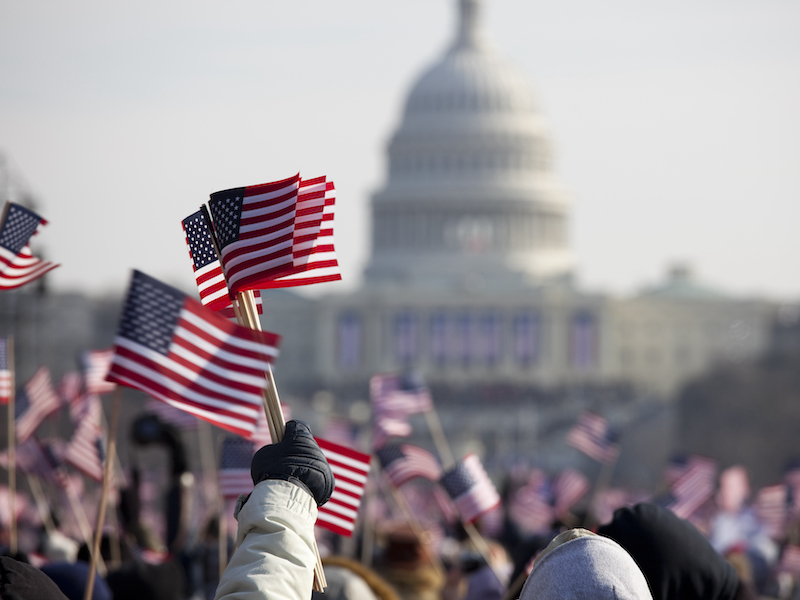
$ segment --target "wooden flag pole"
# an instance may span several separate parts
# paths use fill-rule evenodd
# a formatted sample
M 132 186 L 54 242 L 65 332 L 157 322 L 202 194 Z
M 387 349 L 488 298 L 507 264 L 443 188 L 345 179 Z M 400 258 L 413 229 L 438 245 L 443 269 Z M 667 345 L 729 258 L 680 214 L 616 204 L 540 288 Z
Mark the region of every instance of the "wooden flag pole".
M 28 473 L 27 480 L 32 494 L 39 513 L 48 535 L 52 535 L 56 529 L 46 501 L 42 487 L 38 477 Z
M 12 556 L 16 555 L 18 549 L 17 536 L 16 507 L 16 459 L 15 448 L 16 444 L 15 433 L 15 378 L 14 345 L 13 337 L 8 337 L 7 342 L 7 361 L 10 379 L 9 383 L 10 389 L 8 407 L 8 450 L 9 464 L 8 468 L 10 521 L 9 526 L 9 549 Z M 3 212 L 3 219 L 8 209 L 8 201 Z
M 218 519 L 218 573 L 220 580 L 227 566 L 228 559 L 227 552 L 227 521 L 224 514 L 225 504 L 224 499 L 218 497 L 221 508 Z
M 431 409 L 424 412 L 426 422 L 433 438 L 435 444 L 445 470 L 452 468 L 455 464 L 455 460 L 448 443 L 435 408 L 431 407 Z
M 264 410 L 273 443 L 282 441 L 285 431 L 285 423 L 271 367 L 268 363 L 268 368 L 265 374 L 267 381 L 267 388 L 262 395 Z M 239 324 L 260 332 L 261 327 L 253 290 L 248 290 L 243 292 L 237 292 L 232 304 Z M 313 587 L 315 591 L 323 592 L 327 585 L 320 556 L 314 539 L 314 550 L 316 558 Z M 221 266 L 223 267 L 218 241 L 210 214 L 206 205 L 202 204 L 200 208 L 209 230 L 212 243 Z M 224 267 L 221 269 L 226 281 L 226 286 L 230 289 Z
M 102 491 L 96 521 L 93 548 L 84 597 L 84 600 L 88 600 L 92 598 L 94 583 L 98 560 L 107 500 L 116 447 L 116 438 L 115 434 L 119 419 L 121 399 L 121 388 L 119 385 L 114 393 L 110 425 L 107 435 L 107 446 Z
M 68 478 L 66 488 L 67 496 L 72 510 L 78 523 L 78 525 L 87 548 L 92 548 L 93 542 L 91 526 L 84 508 L 79 499 L 71 479 Z M 106 568 L 104 560 L 102 556 L 98 556 L 97 570 L 103 577 L 106 572 Z

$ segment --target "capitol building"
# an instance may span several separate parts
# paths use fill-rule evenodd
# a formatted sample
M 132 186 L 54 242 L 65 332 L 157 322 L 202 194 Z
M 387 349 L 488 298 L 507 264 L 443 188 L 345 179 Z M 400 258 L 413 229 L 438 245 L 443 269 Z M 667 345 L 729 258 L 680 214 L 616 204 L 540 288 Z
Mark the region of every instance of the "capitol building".
M 371 252 L 361 288 L 352 293 L 309 299 L 290 294 L 270 298 L 264 327 L 286 335 L 276 373 L 282 385 L 364 393 L 371 374 L 412 368 L 421 373 L 428 385 L 458 397 L 485 398 L 506 389 L 524 400 L 527 390 L 626 389 L 667 402 L 686 381 L 722 361 L 741 361 L 759 356 L 768 344 L 775 307 L 767 302 L 735 299 L 701 285 L 686 265 L 673 265 L 662 284 L 633 297 L 623 298 L 582 291 L 573 278 L 574 260 L 569 238 L 570 198 L 555 176 L 552 137 L 528 78 L 501 55 L 482 28 L 480 0 L 459 0 L 455 33 L 448 49 L 411 85 L 398 125 L 388 141 L 386 179 L 371 199 Z

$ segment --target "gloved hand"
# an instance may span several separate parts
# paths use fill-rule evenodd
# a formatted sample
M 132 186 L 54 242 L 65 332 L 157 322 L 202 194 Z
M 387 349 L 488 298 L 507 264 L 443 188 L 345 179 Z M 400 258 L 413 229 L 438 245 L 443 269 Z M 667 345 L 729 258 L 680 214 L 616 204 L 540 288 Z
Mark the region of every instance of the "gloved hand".
M 269 479 L 277 479 L 292 482 L 307 491 L 315 500 L 319 507 L 329 500 L 334 488 L 334 479 L 332 471 L 326 459 L 306 424 L 300 421 L 291 420 L 286 423 L 285 435 L 282 441 L 262 447 L 254 456 L 251 463 L 251 474 L 254 484 Z

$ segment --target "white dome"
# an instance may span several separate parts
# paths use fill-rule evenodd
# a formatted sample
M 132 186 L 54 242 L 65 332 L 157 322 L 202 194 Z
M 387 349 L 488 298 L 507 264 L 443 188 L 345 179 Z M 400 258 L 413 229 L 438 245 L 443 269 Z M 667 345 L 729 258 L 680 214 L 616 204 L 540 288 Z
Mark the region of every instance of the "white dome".
M 479 0 L 459 0 L 460 18 L 456 39 L 444 56 L 420 76 L 410 91 L 399 127 L 390 141 L 388 177 L 385 187 L 373 196 L 373 253 L 365 274 L 368 283 L 458 287 L 462 281 L 480 278 L 496 289 L 541 282 L 546 279 L 569 277 L 573 262 L 566 242 L 567 198 L 552 177 L 551 142 L 527 78 L 491 47 L 479 30 Z

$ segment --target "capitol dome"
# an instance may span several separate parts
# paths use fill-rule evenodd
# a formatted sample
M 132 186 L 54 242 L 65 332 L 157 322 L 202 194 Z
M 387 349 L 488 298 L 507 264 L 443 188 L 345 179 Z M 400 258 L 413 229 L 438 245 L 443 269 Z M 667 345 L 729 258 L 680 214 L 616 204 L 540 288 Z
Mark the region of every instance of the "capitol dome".
M 566 237 L 568 201 L 552 175 L 552 145 L 528 78 L 502 57 L 482 34 L 479 0 L 459 0 L 459 21 L 455 39 L 442 58 L 424 72 L 410 90 L 399 126 L 388 146 L 388 171 L 386 185 L 372 197 L 372 255 L 364 275 L 367 285 L 408 285 L 449 290 L 476 285 L 498 289 L 525 287 L 569 278 L 573 264 Z

